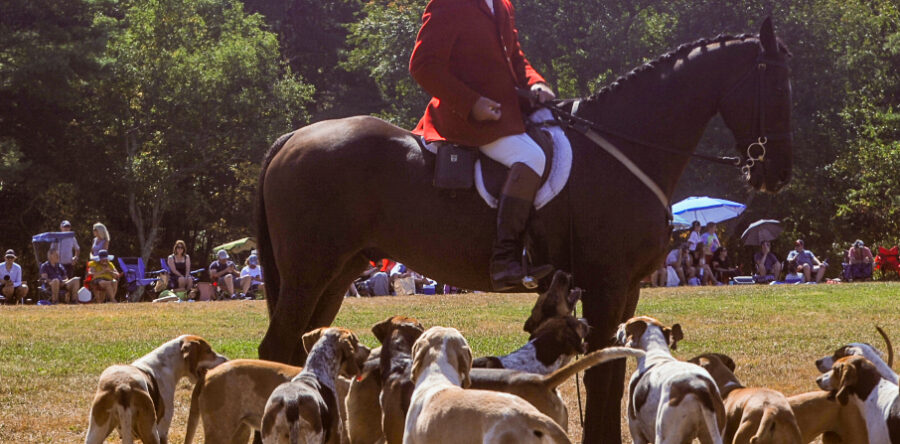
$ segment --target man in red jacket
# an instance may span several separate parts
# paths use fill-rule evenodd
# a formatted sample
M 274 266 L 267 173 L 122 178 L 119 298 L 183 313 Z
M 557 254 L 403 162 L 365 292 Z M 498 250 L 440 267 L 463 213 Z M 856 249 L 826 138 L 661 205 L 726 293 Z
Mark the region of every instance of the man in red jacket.
M 518 41 L 513 9 L 509 0 L 431 0 L 426 8 L 410 62 L 410 71 L 413 77 L 432 97 L 421 120 L 413 132 L 424 137 L 427 142 L 446 141 L 461 145 L 479 147 L 484 154 L 510 168 L 498 205 L 497 234 L 492 253 L 490 271 L 493 288 L 498 291 L 514 288 L 527 274 L 539 279 L 552 271 L 552 266 L 546 265 L 524 270 L 521 263 L 522 238 L 546 162 L 541 147 L 526 134 L 516 88 L 531 88 L 541 102 L 555 98 L 551 89 L 525 58 Z

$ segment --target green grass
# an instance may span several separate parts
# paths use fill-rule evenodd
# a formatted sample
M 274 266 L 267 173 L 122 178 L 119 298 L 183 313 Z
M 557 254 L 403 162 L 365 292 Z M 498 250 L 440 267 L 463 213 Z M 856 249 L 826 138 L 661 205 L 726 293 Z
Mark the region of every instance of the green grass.
M 126 304 L 91 306 L 0 307 L 0 429 L 0 442 L 83 442 L 91 400 L 99 374 L 110 364 L 131 362 L 167 340 L 187 332 L 208 338 L 216 350 L 232 358 L 256 358 L 256 346 L 266 330 L 267 318 L 264 301 L 179 304 Z M 900 326 L 896 321 L 900 308 L 900 283 L 870 283 L 846 285 L 740 286 L 643 290 L 637 313 L 656 317 L 666 324 L 682 323 L 686 337 L 674 354 L 682 360 L 707 351 L 725 352 L 736 360 L 738 377 L 748 386 L 767 386 L 791 394 L 815 390 L 813 361 L 847 342 L 865 341 L 885 348 L 873 325 L 882 325 L 890 335 L 900 338 Z M 467 295 L 346 299 L 335 324 L 353 329 L 368 346 L 378 345 L 369 329 L 375 323 L 397 313 L 416 317 L 426 326 L 438 325 L 455 326 L 467 337 L 476 355 L 504 354 L 520 346 L 528 338 L 521 328 L 534 300 L 534 295 L 471 294 Z M 176 416 L 170 436 L 172 442 L 182 441 L 190 387 L 186 380 L 179 385 Z M 569 404 L 571 437 L 580 439 L 574 382 L 563 385 L 562 394 Z

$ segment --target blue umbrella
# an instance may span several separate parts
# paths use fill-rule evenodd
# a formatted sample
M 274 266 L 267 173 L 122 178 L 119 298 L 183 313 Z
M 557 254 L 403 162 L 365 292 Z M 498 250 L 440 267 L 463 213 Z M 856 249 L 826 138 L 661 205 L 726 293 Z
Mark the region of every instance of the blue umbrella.
M 672 226 L 674 230 L 683 230 L 691 228 L 691 221 L 686 220 L 681 216 L 673 214 Z
M 710 222 L 721 222 L 735 217 L 742 213 L 746 207 L 746 205 L 723 199 L 701 196 L 703 197 L 689 197 L 673 205 L 672 208 L 673 214 L 681 217 L 686 220 L 691 221 L 696 220 L 705 225 Z

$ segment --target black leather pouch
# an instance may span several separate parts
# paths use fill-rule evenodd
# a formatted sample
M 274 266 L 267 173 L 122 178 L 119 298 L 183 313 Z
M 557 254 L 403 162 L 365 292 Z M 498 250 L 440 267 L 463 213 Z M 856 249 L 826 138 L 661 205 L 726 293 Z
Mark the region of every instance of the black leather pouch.
M 473 187 L 474 181 L 474 167 L 478 153 L 476 148 L 459 146 L 454 144 L 443 142 L 435 142 L 437 145 L 437 151 L 433 183 L 436 188 L 454 190 L 469 189 Z

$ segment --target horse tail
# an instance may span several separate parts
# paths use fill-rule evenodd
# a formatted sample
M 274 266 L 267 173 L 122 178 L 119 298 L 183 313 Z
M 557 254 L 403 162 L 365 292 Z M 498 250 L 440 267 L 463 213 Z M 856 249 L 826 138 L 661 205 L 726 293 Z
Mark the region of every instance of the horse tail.
M 263 278 L 265 283 L 267 305 L 270 316 L 274 311 L 280 292 L 280 277 L 272 249 L 272 245 L 267 223 L 264 195 L 264 182 L 268 167 L 272 160 L 280 151 L 289 139 L 294 135 L 293 131 L 279 137 L 268 150 L 263 161 L 258 186 L 257 212 L 256 216 L 257 224 L 257 253 L 264 272 Z

